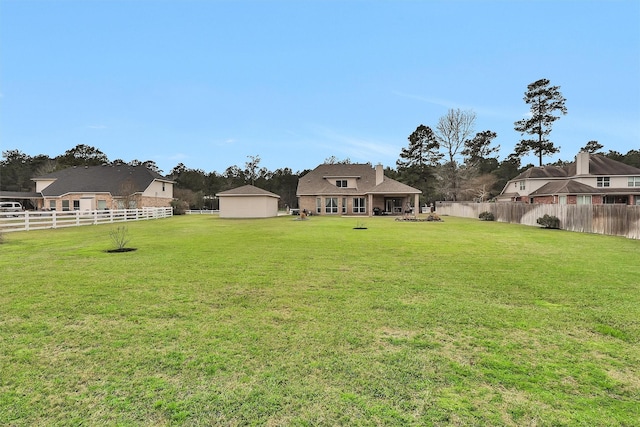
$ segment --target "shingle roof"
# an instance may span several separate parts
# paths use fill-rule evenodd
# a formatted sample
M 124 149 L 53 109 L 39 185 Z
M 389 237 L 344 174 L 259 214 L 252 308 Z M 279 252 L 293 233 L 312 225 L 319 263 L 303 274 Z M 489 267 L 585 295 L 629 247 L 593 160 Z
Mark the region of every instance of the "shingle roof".
M 573 195 L 578 194 L 640 194 L 640 187 L 622 188 L 596 188 L 576 181 L 567 179 L 568 180 L 553 181 L 546 184 L 530 194 L 529 196 L 537 196 L 563 194 L 569 194 Z
M 551 166 L 533 167 L 528 169 L 512 179 L 513 181 L 531 178 L 559 178 L 568 176 L 568 172 L 566 167 L 560 166 Z M 575 172 L 575 166 L 574 169 Z
M 589 175 L 596 175 L 611 176 L 620 175 L 640 175 L 640 169 L 598 154 L 590 154 L 589 159 Z M 567 166 L 568 172 L 568 176 L 576 176 L 576 163 L 574 162 Z
M 143 166 L 115 165 L 107 165 L 103 166 L 72 167 L 31 179 L 35 181 L 44 180 L 53 180 L 55 181 L 42 190 L 42 195 L 53 197 L 65 194 L 86 192 L 97 193 L 109 193 L 116 196 L 122 195 L 125 185 L 131 182 L 131 188 L 126 191 L 143 192 L 155 180 L 168 182 L 172 181 Z
M 589 175 L 613 176 L 620 175 L 640 175 L 640 169 L 634 167 L 598 154 L 590 154 L 589 159 Z M 511 180 L 512 181 L 535 178 L 555 178 L 572 177 L 576 175 L 576 163 L 575 161 L 565 166 L 555 166 L 551 165 L 539 167 L 532 167 L 523 172 Z
M 382 183 L 376 186 L 376 170 L 369 164 L 322 164 L 299 179 L 297 191 L 297 196 L 306 195 L 359 195 L 372 193 L 387 194 L 421 194 L 420 190 L 384 176 Z M 325 178 L 357 178 L 357 188 L 351 188 L 337 187 Z
M 278 195 L 263 189 L 261 189 L 252 185 L 247 185 L 228 190 L 217 193 L 217 196 L 234 196 L 238 197 L 247 196 L 266 196 L 280 198 L 280 196 Z
M 593 194 L 599 192 L 594 187 L 569 179 L 552 181 L 544 185 L 535 191 L 529 194 L 529 196 L 556 195 L 554 194 Z
M 39 198 L 41 197 L 40 193 L 34 192 L 24 192 L 4 191 L 0 191 L 0 199 L 20 199 Z

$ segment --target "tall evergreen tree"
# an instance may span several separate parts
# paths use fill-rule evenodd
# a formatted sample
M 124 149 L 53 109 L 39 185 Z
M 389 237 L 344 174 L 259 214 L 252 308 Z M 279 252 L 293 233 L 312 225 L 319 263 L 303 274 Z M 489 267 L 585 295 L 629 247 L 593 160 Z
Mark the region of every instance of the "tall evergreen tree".
M 558 113 L 563 115 L 567 114 L 567 109 L 565 105 L 566 100 L 559 90 L 559 86 L 550 86 L 550 81 L 547 79 L 541 79 L 528 85 L 528 89 L 525 93 L 524 100 L 530 107 L 530 117 L 514 122 L 514 129 L 522 135 L 528 134 L 534 138 L 523 139 L 515 146 L 515 154 L 520 157 L 532 152 L 539 158 L 539 166 L 543 166 L 542 157 L 545 155 L 550 155 L 559 152 L 559 147 L 555 147 L 554 143 L 548 138 L 554 122 L 559 119 Z
M 420 167 L 433 166 L 444 156 L 438 152 L 440 145 L 435 134 L 431 128 L 421 124 L 416 129 L 408 138 L 409 142 L 409 146 L 402 149 L 400 155 L 401 159 L 396 162 L 398 167 L 412 167 L 416 166 Z
M 597 141 L 593 140 L 591 140 L 583 147 L 579 150 L 582 151 L 587 152 L 591 154 L 599 153 L 602 148 L 604 148 L 604 146 Z
M 461 153 L 464 157 L 466 165 L 471 168 L 476 168 L 480 174 L 487 173 L 497 168 L 498 162 L 497 155 L 501 146 L 491 146 L 493 140 L 497 137 L 497 133 L 487 130 L 482 132 L 478 132 L 473 138 L 465 141 L 465 147 Z
M 433 177 L 433 168 L 443 156 L 439 151 L 440 146 L 436 136 L 432 129 L 421 124 L 408 138 L 409 142 L 409 146 L 401 150 L 400 159 L 396 163 L 398 170 L 400 180 L 408 185 L 413 186 L 422 190 L 424 198 L 428 200 L 434 198 L 433 184 L 428 181 Z

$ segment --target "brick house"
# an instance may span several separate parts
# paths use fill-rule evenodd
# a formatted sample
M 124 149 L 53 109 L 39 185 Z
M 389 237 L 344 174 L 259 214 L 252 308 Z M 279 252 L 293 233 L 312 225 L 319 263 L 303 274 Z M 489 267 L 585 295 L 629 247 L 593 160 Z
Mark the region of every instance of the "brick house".
M 532 167 L 507 182 L 500 195 L 496 197 L 496 201 L 505 201 L 529 203 L 564 204 L 617 204 L 640 205 L 640 169 L 608 158 L 602 155 L 580 152 L 576 157 L 576 161 L 564 166 L 552 166 Z
M 318 215 L 352 215 L 371 216 L 375 214 L 386 214 L 397 215 L 402 214 L 411 209 L 417 212 L 421 190 L 409 186 L 384 176 L 383 165 L 373 167 L 369 164 L 321 164 L 310 172 L 299 178 L 296 195 L 298 199 L 299 209 Z
M 91 166 L 83 167 L 72 167 L 31 179 L 36 182 L 36 192 L 41 194 L 42 198 L 39 202 L 39 209 L 64 211 L 75 210 L 129 209 L 147 207 L 169 207 L 173 197 L 173 181 L 143 166 L 132 166 L 124 164 L 116 165 Z

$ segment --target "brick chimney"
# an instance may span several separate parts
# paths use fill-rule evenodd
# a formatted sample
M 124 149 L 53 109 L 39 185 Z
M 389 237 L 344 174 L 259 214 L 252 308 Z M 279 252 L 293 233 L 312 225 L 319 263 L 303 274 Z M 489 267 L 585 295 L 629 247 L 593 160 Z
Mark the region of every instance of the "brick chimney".
M 384 170 L 382 164 L 377 164 L 375 167 L 375 178 L 376 176 L 375 184 L 376 186 L 381 184 L 383 182 L 384 176 Z
M 581 151 L 577 154 L 576 159 L 576 176 L 585 175 L 589 175 L 589 167 L 590 153 Z

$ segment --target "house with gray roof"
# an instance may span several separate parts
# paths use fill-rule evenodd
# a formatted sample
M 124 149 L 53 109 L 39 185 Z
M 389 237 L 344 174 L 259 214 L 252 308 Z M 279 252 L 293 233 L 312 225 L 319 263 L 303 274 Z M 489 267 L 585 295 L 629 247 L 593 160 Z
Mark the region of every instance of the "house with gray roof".
M 245 185 L 240 187 L 220 192 L 215 195 L 219 198 L 219 214 L 220 218 L 264 218 L 277 216 L 278 212 L 278 202 L 281 196 L 251 185 Z
M 36 183 L 36 192 L 42 196 L 42 204 L 39 208 L 50 210 L 81 210 L 128 209 L 148 207 L 169 207 L 173 197 L 173 181 L 143 166 L 132 166 L 124 164 L 97 166 L 75 166 L 31 179 Z
M 640 205 L 640 169 L 614 160 L 602 155 L 580 152 L 576 157 L 576 161 L 564 166 L 552 166 L 532 167 L 507 182 L 500 195 L 496 197 L 496 201 L 505 201 L 529 203 L 568 204 L 617 204 Z
M 305 210 L 310 213 L 318 215 L 352 215 L 371 216 L 375 214 L 383 214 L 400 215 L 412 209 L 417 212 L 421 190 L 412 187 L 385 176 L 383 166 L 379 164 L 373 167 L 369 164 L 321 164 L 310 172 L 299 178 L 297 190 L 298 206 L 301 211 Z

